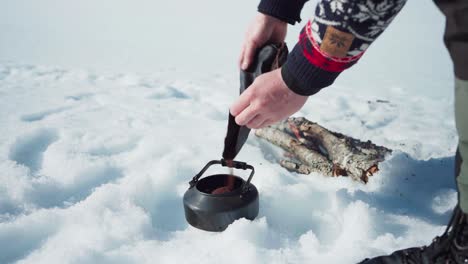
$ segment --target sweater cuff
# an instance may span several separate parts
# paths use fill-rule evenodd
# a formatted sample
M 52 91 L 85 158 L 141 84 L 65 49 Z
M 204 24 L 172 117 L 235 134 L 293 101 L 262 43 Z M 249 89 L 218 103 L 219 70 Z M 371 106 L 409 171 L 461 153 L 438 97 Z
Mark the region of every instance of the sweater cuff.
M 282 67 L 281 72 L 283 80 L 290 90 L 297 94 L 304 96 L 309 96 L 315 94 L 321 90 L 321 89 L 331 85 L 341 72 L 333 72 L 327 71 L 309 62 L 305 56 L 303 56 L 300 44 L 297 44 L 290 53 L 286 62 Z
M 261 1 L 258 7 L 258 11 L 264 14 L 271 16 L 288 23 L 293 25 L 297 22 L 301 22 L 300 14 L 302 9 L 304 5 L 308 0 L 261 0 Z
M 309 22 L 302 31 L 298 42 L 290 53 L 286 62 L 282 67 L 281 73 L 284 81 L 289 88 L 298 95 L 309 96 L 315 94 L 323 88 L 331 85 L 341 72 L 355 64 L 364 53 L 351 57 L 339 58 L 330 56 L 320 50 L 320 48 L 313 38 L 311 30 L 311 23 Z

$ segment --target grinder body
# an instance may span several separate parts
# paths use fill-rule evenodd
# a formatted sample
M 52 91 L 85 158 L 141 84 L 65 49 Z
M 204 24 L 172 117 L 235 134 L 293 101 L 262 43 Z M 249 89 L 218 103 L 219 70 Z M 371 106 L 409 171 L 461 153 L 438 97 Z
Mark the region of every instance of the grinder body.
M 283 43 L 281 44 L 270 44 L 265 46 L 258 51 L 253 62 L 246 71 L 241 70 L 240 75 L 240 95 L 254 82 L 255 78 L 262 74 L 278 68 L 286 61 L 288 52 L 287 45 Z M 250 130 L 247 126 L 239 126 L 235 121 L 235 117 L 229 113 L 228 127 L 225 139 L 225 145 L 223 153 L 223 159 L 228 160 L 233 160 L 237 155 L 246 141 L 248 137 Z

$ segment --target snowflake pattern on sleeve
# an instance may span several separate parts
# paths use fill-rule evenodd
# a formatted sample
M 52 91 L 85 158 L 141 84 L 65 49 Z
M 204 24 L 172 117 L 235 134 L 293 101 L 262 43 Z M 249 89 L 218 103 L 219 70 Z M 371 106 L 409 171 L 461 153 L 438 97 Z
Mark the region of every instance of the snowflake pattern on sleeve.
M 311 21 L 313 32 L 313 37 L 316 43 L 320 46 L 325 35 L 328 26 L 332 26 L 340 31 L 353 34 L 355 38 L 348 52 L 348 56 L 355 56 L 365 51 L 374 40 L 385 30 L 405 4 L 406 0 L 323 0 L 318 3 L 315 14 L 315 18 Z
M 282 77 L 288 87 L 294 92 L 301 95 L 311 95 L 332 84 L 340 73 L 357 63 L 371 44 L 388 26 L 403 7 L 407 0 L 320 0 L 315 10 L 315 17 L 309 21 L 301 32 L 299 39 L 282 68 Z

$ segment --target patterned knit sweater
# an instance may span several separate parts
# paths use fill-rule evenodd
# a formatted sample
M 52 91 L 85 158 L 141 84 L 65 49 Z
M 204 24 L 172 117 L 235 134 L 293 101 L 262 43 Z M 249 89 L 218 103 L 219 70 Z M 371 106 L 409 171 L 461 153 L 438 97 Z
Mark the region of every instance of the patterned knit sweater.
M 361 57 L 372 42 L 384 31 L 404 5 L 407 0 L 320 0 L 317 5 L 314 18 L 309 21 L 303 29 L 299 37 L 299 42 L 295 45 L 281 71 L 284 81 L 291 90 L 300 95 L 311 95 L 332 84 L 341 72 L 355 64 Z M 300 11 L 307 0 L 262 0 L 257 8 L 259 12 L 275 17 L 285 22 L 292 24 L 300 21 Z

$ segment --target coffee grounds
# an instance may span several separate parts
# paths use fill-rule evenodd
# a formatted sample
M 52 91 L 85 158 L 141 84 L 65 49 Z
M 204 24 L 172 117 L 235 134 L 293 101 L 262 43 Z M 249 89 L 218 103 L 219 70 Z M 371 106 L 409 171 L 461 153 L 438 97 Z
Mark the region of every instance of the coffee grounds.
M 222 194 L 227 193 L 233 191 L 235 183 L 235 177 L 233 177 L 233 160 L 226 160 L 226 164 L 227 164 L 230 170 L 229 176 L 227 178 L 226 182 L 226 186 L 224 186 L 217 188 L 210 193 L 213 194 Z
M 232 191 L 232 189 L 227 186 L 223 186 L 225 187 L 220 187 L 214 190 L 213 190 L 211 194 L 222 194 L 227 193 Z

